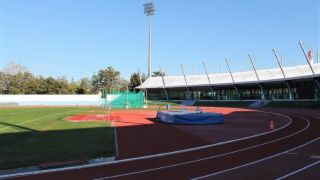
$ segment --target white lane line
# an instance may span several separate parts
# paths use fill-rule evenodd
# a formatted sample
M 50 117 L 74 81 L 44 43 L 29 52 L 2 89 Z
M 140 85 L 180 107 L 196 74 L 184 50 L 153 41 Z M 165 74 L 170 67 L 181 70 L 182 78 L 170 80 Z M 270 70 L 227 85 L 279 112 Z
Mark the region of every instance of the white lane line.
M 192 180 L 196 180 L 206 178 L 220 174 L 235 170 L 240 168 L 255 164 L 272 158 L 285 154 L 291 151 L 293 151 L 300 148 L 312 143 L 320 139 L 320 137 L 317 138 L 312 140 L 306 143 L 296 147 L 288 150 L 271 156 L 255 161 L 232 168 L 217 172 L 213 173 L 198 177 L 192 179 Z M 309 120 L 301 116 L 297 116 L 304 119 L 309 122 L 308 127 L 310 123 Z
M 316 165 L 320 163 L 320 161 L 316 161 L 318 162 L 315 162 L 311 164 L 309 164 L 309 165 L 297 170 L 283 176 L 276 179 L 277 180 L 281 180 L 296 174 L 301 172 L 302 171 L 303 171 Z
M 271 114 L 284 117 L 288 119 L 289 119 L 289 123 L 282 127 L 274 130 L 254 135 L 246 137 L 236 139 L 218 143 L 202 146 L 180 150 L 169 152 L 157 154 L 138 157 L 134 158 L 130 158 L 126 159 L 107 162 L 104 162 L 93 164 L 82 165 L 69 167 L 61 168 L 46 170 L 42 170 L 30 172 L 18 173 L 0 176 L 0 179 L 4 178 L 15 177 L 33 175 L 49 173 L 58 172 L 64 171 L 81 169 L 100 166 L 107 165 L 118 164 L 122 163 L 135 161 L 147 159 L 157 158 L 172 155 L 178 154 L 195 151 L 199 150 L 206 149 L 218 146 L 235 142 L 254 138 L 273 133 L 277 131 L 279 131 L 291 125 L 292 124 L 292 120 L 289 116 L 278 113 L 262 111 L 257 111 L 263 113 Z
M 156 168 L 149 169 L 138 171 L 133 172 L 129 173 L 119 174 L 117 175 L 104 177 L 100 178 L 96 178 L 95 180 L 99 180 L 115 178 L 131 175 L 137 174 L 154 171 L 169 168 L 183 165 L 190 164 L 215 158 L 224 156 L 244 151 L 262 146 L 288 138 L 298 134 L 304 131 L 309 127 L 310 123 L 307 119 L 305 119 L 307 122 L 307 126 L 300 130 L 295 133 L 292 134 L 275 140 L 269 141 L 264 143 L 249 147 L 230 152 L 204 158 L 194 160 L 181 163 L 174 164 L 165 166 L 163 166 Z
M 13 125 L 21 125 L 36 121 L 52 116 L 60 114 L 67 113 L 74 111 L 76 110 L 71 110 L 69 111 L 61 112 L 48 115 L 39 117 L 39 118 L 28 120 L 30 121 L 24 121 L 20 123 L 12 124 Z M 7 126 L 7 127 L 0 128 L 0 131 L 7 129 L 12 128 L 11 126 Z
M 119 155 L 118 140 L 117 133 L 118 135 L 117 130 L 116 124 L 114 120 L 112 120 L 112 125 L 114 129 L 115 143 L 115 154 L 116 152 L 115 157 L 118 157 Z
M 287 152 L 286 154 L 291 155 L 298 155 L 298 153 L 291 152 Z

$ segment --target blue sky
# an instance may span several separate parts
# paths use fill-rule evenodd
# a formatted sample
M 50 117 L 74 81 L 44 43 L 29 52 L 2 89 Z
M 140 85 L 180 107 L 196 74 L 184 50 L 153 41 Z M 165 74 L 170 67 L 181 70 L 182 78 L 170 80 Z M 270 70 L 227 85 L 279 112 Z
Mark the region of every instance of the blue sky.
M 248 59 L 248 53 L 253 53 L 257 68 L 276 67 L 276 61 L 273 56 L 271 49 L 276 48 L 282 53 L 285 65 L 305 64 L 305 60 L 297 42 L 301 39 L 309 48 L 320 49 L 320 5 L 318 0 L 252 0 L 241 1 L 235 0 L 155 0 L 156 14 L 153 18 L 153 70 L 158 69 L 160 65 L 168 74 L 175 75 L 181 74 L 180 64 L 184 64 L 187 74 L 195 74 L 204 73 L 201 61 L 205 61 L 210 72 L 220 71 L 220 63 L 223 71 L 227 69 L 223 58 L 228 58 L 233 71 L 243 71 L 251 68 Z M 0 0 L 0 68 L 11 61 L 22 63 L 35 74 L 47 76 L 65 76 L 69 79 L 73 78 L 76 80 L 82 77 L 91 77 L 93 73 L 108 66 L 112 66 L 121 72 L 122 76 L 127 79 L 138 69 L 147 72 L 147 41 L 147 19 L 143 13 L 143 0 Z

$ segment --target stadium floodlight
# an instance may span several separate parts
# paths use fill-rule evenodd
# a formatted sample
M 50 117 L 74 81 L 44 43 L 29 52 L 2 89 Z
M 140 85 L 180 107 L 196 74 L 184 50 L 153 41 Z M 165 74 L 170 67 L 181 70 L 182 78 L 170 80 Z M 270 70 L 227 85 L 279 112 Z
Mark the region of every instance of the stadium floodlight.
M 142 6 L 144 6 L 144 12 L 146 15 L 147 16 L 153 16 L 155 13 L 155 8 L 153 2 L 149 2 L 147 3 L 146 3 Z
M 144 14 L 149 17 L 149 38 L 148 55 L 148 77 L 151 77 L 151 70 L 152 56 L 152 52 L 151 41 L 152 43 L 151 36 L 151 18 L 154 14 L 155 16 L 155 7 L 153 2 L 148 2 L 143 5 L 144 7 Z

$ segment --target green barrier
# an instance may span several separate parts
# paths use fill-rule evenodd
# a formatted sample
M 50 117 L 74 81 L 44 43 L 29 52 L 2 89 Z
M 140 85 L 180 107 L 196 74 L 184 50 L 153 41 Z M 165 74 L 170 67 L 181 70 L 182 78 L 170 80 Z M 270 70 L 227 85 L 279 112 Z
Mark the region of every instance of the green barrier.
M 144 106 L 144 94 L 142 91 L 135 93 L 137 92 L 123 91 L 125 92 L 113 91 L 112 92 L 111 94 L 105 94 L 106 100 L 104 104 L 105 107 L 109 107 L 119 109 L 124 108 L 128 109 L 129 108 L 143 108 Z

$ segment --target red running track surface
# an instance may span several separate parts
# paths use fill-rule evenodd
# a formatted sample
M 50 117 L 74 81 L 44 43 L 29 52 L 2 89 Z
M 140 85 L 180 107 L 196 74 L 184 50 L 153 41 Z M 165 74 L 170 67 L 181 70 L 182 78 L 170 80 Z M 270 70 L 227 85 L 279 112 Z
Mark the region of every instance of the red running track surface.
M 286 114 L 292 119 L 292 123 L 287 127 L 275 132 L 261 136 L 211 147 L 161 156 L 127 161 L 121 160 L 116 163 L 108 164 L 100 166 L 57 172 L 25 176 L 19 177 L 19 179 L 111 179 L 187 179 L 204 176 L 210 174 L 222 171 L 249 163 L 278 154 L 298 146 L 319 137 L 320 122 L 314 118 L 310 117 L 303 117 L 290 114 Z M 148 111 L 144 112 L 133 112 L 125 114 L 130 118 L 130 114 L 134 113 L 137 117 L 141 116 L 141 119 L 135 120 L 133 124 L 129 118 L 124 121 L 120 120 L 115 122 L 117 126 L 118 134 L 122 134 L 121 130 L 125 130 L 125 127 L 133 126 L 130 131 L 126 130 L 129 133 L 140 133 L 144 134 L 143 138 L 150 139 L 151 143 L 153 138 L 157 138 L 157 134 L 162 137 L 164 142 L 169 140 L 173 145 L 182 146 L 188 144 L 188 142 L 202 144 L 206 143 L 196 139 L 187 140 L 185 144 L 180 142 L 175 141 L 176 136 L 186 135 L 185 139 L 193 138 L 187 134 L 175 134 L 176 131 L 170 126 L 143 120 L 143 113 L 149 113 Z M 155 144 L 148 144 L 141 147 L 141 151 L 146 148 L 156 149 L 160 147 Z M 271 174 L 263 175 L 264 178 L 274 178 L 280 175 Z M 147 122 L 146 129 L 138 129 L 143 123 Z M 128 138 L 127 143 L 134 145 L 135 140 Z M 152 134 L 142 132 L 147 129 L 151 129 Z M 170 136 L 163 136 L 168 133 Z

